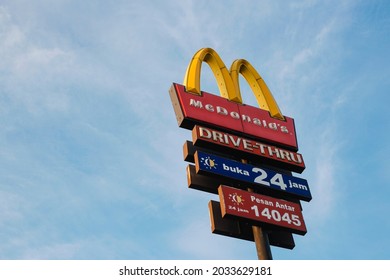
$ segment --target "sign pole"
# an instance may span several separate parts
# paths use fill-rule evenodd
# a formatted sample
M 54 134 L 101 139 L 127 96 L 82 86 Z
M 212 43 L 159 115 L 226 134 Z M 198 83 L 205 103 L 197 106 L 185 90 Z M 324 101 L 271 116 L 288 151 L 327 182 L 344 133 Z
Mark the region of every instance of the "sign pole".
M 272 260 L 272 255 L 268 236 L 267 232 L 262 229 L 261 227 L 253 225 L 252 228 L 258 259 L 259 260 Z M 253 192 L 253 189 L 248 188 L 248 192 Z M 245 161 L 244 159 L 243 162 Z
M 268 235 L 261 227 L 256 226 L 252 226 L 252 227 L 257 254 L 259 260 L 272 260 L 272 256 L 269 242 Z
M 255 244 L 258 258 L 258 260 L 272 260 L 272 255 L 269 240 L 268 235 L 261 227 L 254 225 L 253 224 L 252 228 L 254 239 Z M 240 159 L 242 163 L 248 163 L 248 160 L 244 159 Z M 254 192 L 253 188 L 248 188 L 248 192 Z

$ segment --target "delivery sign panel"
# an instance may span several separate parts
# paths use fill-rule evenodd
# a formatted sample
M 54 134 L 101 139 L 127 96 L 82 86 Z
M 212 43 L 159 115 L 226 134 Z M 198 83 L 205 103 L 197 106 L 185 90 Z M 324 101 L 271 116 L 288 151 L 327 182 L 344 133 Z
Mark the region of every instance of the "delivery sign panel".
M 229 216 L 239 217 L 256 223 L 267 224 L 288 230 L 294 233 L 304 235 L 307 231 L 299 204 L 271 197 L 249 192 L 221 185 L 218 190 L 221 204 L 222 217 Z

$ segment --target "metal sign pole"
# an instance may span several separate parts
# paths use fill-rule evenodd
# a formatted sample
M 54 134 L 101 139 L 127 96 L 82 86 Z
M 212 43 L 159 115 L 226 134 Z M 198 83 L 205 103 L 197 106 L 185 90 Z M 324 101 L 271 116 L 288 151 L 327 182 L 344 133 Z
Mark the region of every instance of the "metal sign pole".
M 268 235 L 261 227 L 256 226 L 252 226 L 253 233 L 256 247 L 257 255 L 259 260 L 272 260 L 272 257 L 271 250 L 269 242 Z
M 253 225 L 252 228 L 255 243 L 256 247 L 257 255 L 259 260 L 272 260 L 272 255 L 268 236 L 267 232 L 262 229 L 261 227 Z M 248 192 L 253 192 L 253 189 L 248 188 Z
M 258 259 L 259 260 L 272 260 L 272 255 L 269 240 L 268 235 L 261 227 L 253 225 L 252 228 Z M 248 192 L 254 192 L 253 188 L 248 188 Z M 241 162 L 246 163 L 248 163 L 248 161 L 244 159 L 241 159 Z

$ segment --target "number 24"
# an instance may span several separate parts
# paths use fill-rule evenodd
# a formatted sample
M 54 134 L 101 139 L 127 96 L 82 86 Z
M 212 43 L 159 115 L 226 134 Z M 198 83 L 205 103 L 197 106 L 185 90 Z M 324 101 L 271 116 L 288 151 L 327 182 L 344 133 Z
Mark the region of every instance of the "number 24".
M 279 186 L 282 190 L 286 190 L 287 186 L 284 182 L 283 178 L 281 174 L 277 173 L 268 181 L 267 179 L 268 175 L 266 171 L 260 168 L 253 168 L 252 171 L 256 173 L 260 173 L 260 175 L 255 178 L 254 181 L 255 182 L 263 185 L 270 186 L 271 184 Z

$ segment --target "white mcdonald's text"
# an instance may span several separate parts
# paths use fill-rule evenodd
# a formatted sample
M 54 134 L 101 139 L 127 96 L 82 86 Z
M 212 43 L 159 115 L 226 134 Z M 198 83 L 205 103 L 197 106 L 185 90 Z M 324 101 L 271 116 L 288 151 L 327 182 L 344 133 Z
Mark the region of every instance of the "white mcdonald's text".
M 203 109 L 209 112 L 214 112 L 217 114 L 224 116 L 228 116 L 236 120 L 242 120 L 243 122 L 252 123 L 257 126 L 267 128 L 275 131 L 279 131 L 288 134 L 289 132 L 287 127 L 273 122 L 267 122 L 266 120 L 262 120 L 258 118 L 246 115 L 233 111 L 230 112 L 225 108 L 221 106 L 215 106 L 211 104 L 207 104 L 203 105 L 202 101 L 191 98 L 189 105 L 195 108 Z

